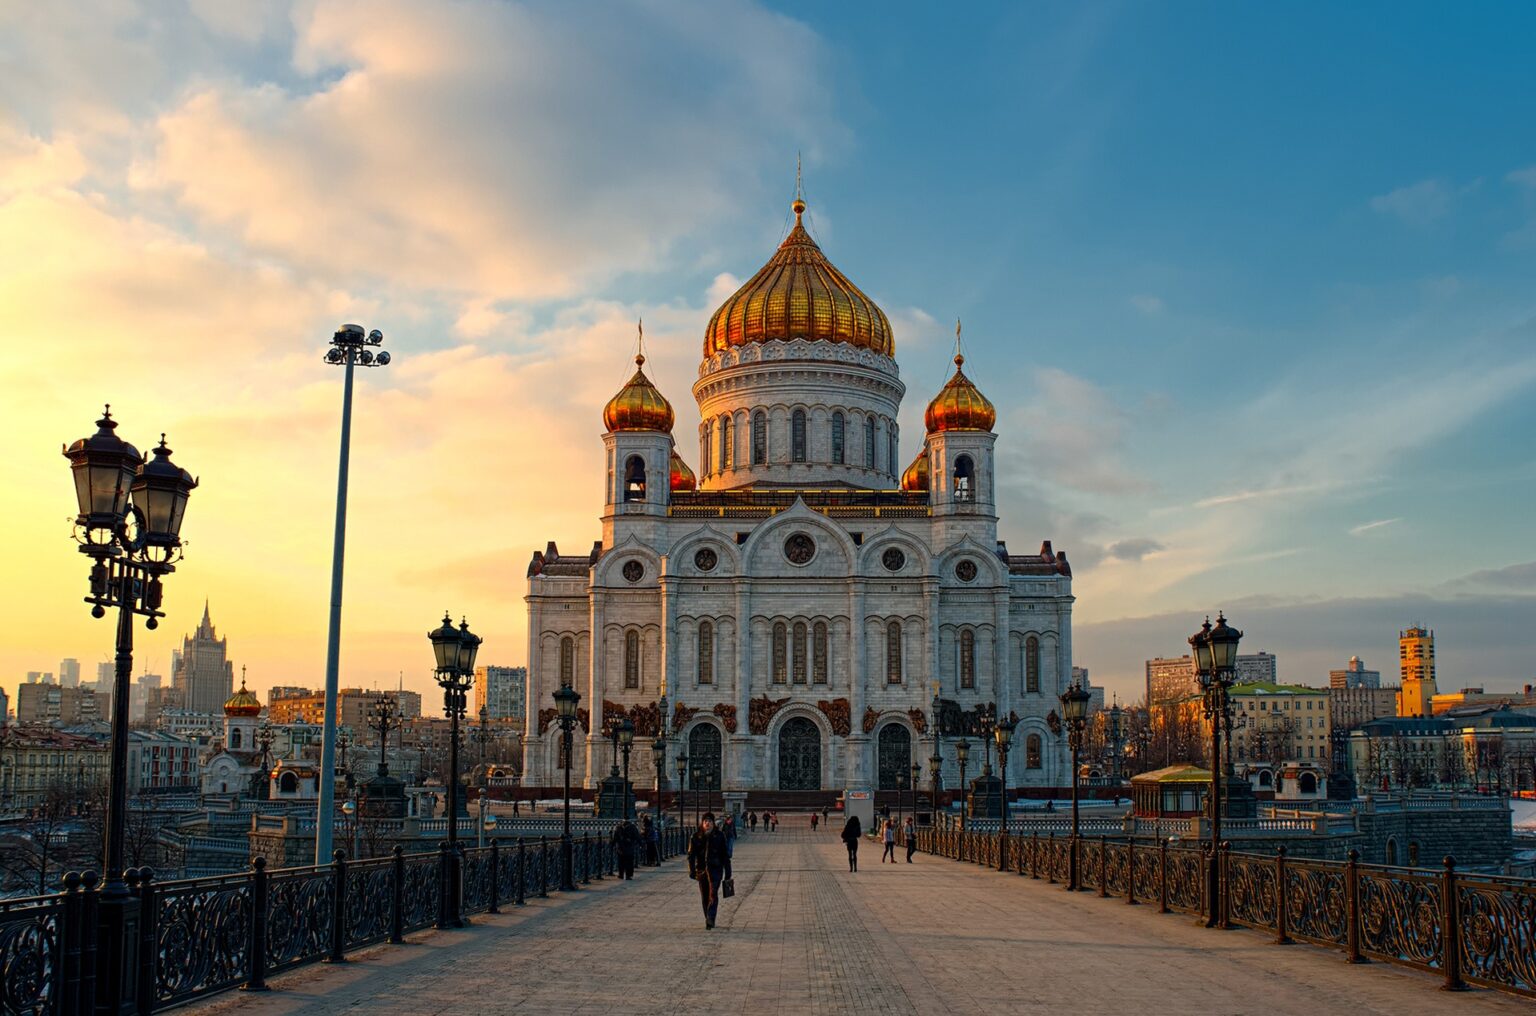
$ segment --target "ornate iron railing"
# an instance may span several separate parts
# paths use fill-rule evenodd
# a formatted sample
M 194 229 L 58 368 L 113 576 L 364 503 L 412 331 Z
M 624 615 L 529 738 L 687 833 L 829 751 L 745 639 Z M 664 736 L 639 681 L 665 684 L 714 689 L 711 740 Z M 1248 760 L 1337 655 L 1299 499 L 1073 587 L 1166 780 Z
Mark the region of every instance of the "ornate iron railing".
M 1449 857 L 1441 870 L 1362 865 L 1353 851 L 1345 862 L 1290 858 L 1283 847 L 1271 856 L 1234 852 L 1224 843 L 1216 870 L 1217 899 L 1208 900 L 1211 856 L 1207 847 L 1158 839 L 1041 836 L 1039 830 L 1004 838 L 995 833 L 938 828 L 918 831 L 917 849 L 939 856 L 991 865 L 1023 877 L 1068 884 L 1075 849 L 1078 889 L 1135 904 L 1156 904 L 1161 910 L 1203 915 L 1221 927 L 1236 925 L 1271 932 L 1277 944 L 1297 940 L 1340 949 L 1351 962 L 1380 961 L 1434 972 L 1452 990 L 1474 984 L 1536 997 L 1536 880 L 1459 873 Z
M 123 953 L 132 965 L 133 1009 L 146 1014 L 239 986 L 262 990 L 269 974 L 322 959 L 342 960 L 346 953 L 385 942 L 401 942 L 405 934 L 469 914 L 498 912 L 502 904 L 523 905 L 531 896 L 543 896 L 560 885 L 561 841 L 542 838 L 466 849 L 404 854 L 399 847 L 388 857 L 349 862 L 339 850 L 333 864 L 272 870 L 258 857 L 247 872 L 159 883 L 147 868 L 127 872 L 127 884 L 139 903 L 138 940 Z M 67 873 L 62 893 L 0 901 L 0 1016 L 82 1016 L 95 1010 L 99 888 L 96 874 Z M 617 857 L 607 837 L 587 833 L 572 843 L 577 882 L 587 883 L 617 872 Z M 683 831 L 675 827 L 662 831 L 659 854 L 663 861 L 681 853 L 685 846 Z M 446 886 L 460 885 L 460 899 L 446 899 Z M 457 884 L 451 877 L 453 865 L 460 866 Z

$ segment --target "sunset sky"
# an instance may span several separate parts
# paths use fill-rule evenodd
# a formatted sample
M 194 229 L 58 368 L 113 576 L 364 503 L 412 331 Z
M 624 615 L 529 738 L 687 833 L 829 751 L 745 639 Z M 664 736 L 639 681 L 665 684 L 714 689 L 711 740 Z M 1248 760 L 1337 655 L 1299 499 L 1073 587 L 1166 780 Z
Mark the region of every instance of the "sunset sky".
M 787 228 L 797 151 L 803 153 L 809 225 L 830 258 L 891 315 L 903 377 L 902 458 L 916 453 L 923 406 L 947 375 L 954 319 L 963 318 L 971 374 L 998 405 L 1002 532 L 1016 554 L 1050 538 L 1075 566 L 1075 661 L 1124 697 L 1138 698 L 1144 657 L 1178 652 L 1205 612 L 1225 607 L 1254 649 L 1279 653 L 1281 679 L 1319 684 L 1353 652 L 1395 678 L 1397 629 L 1422 622 L 1438 633 L 1442 688 L 1536 682 L 1536 60 L 1536 7 L 1516 4 L 918 4 L 238 2 L 0 2 L 0 387 L 11 468 L 0 494 L 5 575 L 0 687 L 76 656 L 90 679 L 114 635 L 82 602 L 87 566 L 69 539 L 74 497 L 60 445 L 88 433 L 105 401 L 140 448 L 167 432 L 178 462 L 202 478 L 187 513 L 187 561 L 168 582 L 166 623 L 139 636 L 139 669 L 169 675 L 169 652 L 196 624 L 205 601 L 254 687 L 322 683 L 342 373 L 320 360 L 332 330 L 347 320 L 384 331 L 394 364 L 357 378 L 342 684 L 429 686 L 428 630 L 448 607 L 486 638 L 481 662 L 525 663 L 525 567 L 535 547 L 584 552 L 599 534 L 602 404 L 632 371 L 635 319 L 644 317 L 653 378 L 677 408 L 679 450 L 697 468 L 696 408 L 689 394 L 709 313 L 769 256 Z

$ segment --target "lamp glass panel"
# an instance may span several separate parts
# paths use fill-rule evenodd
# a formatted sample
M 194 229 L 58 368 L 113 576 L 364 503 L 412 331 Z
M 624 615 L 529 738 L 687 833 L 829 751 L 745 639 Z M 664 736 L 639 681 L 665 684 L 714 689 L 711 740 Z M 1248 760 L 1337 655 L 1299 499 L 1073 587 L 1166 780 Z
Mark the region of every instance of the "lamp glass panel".
M 457 632 L 452 629 L 450 625 L 445 624 L 443 628 L 437 629 L 429 635 L 434 651 L 437 670 L 442 671 L 452 669 L 456 662 L 458 650 L 458 639 Z

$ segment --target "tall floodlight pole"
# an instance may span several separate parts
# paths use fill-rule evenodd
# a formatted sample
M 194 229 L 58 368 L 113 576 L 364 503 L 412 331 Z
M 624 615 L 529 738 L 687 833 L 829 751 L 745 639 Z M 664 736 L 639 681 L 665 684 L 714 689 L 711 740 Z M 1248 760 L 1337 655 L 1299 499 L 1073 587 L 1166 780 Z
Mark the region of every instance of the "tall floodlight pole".
M 355 324 L 346 324 L 333 335 L 330 348 L 325 355 L 325 363 L 344 367 L 345 373 L 334 539 L 327 654 L 321 766 L 316 828 L 316 864 L 329 864 L 332 858 L 335 763 L 341 611 L 354 366 L 385 366 L 391 361 L 388 351 L 373 352 L 369 347 L 381 345 L 383 333 L 376 329 L 370 332 Z

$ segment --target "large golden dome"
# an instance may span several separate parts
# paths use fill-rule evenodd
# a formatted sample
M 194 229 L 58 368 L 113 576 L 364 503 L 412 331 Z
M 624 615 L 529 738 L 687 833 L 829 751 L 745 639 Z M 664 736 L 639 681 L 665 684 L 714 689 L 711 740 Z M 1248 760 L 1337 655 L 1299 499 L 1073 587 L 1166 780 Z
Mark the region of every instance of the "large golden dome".
M 607 432 L 638 431 L 671 432 L 674 421 L 674 411 L 670 404 L 643 372 L 644 355 L 637 355 L 635 359 L 637 370 L 633 376 L 606 405 L 602 416 Z
M 996 411 L 992 404 L 963 372 L 964 356 L 957 353 L 954 359 L 957 371 L 928 405 L 925 414 L 925 423 L 928 433 L 948 431 L 991 431 L 996 419 Z
M 703 351 L 706 358 L 729 347 L 774 340 L 806 339 L 846 343 L 889 356 L 894 356 L 892 328 L 884 312 L 827 259 L 804 227 L 802 219 L 806 204 L 798 197 L 793 204 L 796 224 L 769 262 L 714 313 L 707 327 Z

